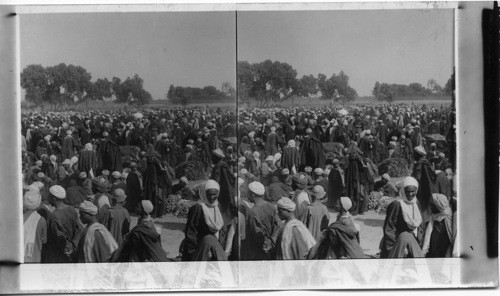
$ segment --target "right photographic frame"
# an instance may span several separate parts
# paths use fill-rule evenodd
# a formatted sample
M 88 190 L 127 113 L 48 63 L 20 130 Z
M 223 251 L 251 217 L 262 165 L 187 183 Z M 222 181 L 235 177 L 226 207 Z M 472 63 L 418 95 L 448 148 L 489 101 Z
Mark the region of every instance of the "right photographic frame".
M 239 202 L 241 231 L 240 272 L 242 283 L 257 278 L 262 288 L 314 288 L 447 287 L 463 284 L 474 286 L 481 282 L 498 286 L 497 273 L 489 272 L 498 265 L 497 258 L 486 254 L 487 246 L 496 239 L 487 233 L 486 219 L 496 219 L 495 211 L 484 210 L 499 204 L 485 198 L 483 127 L 483 74 L 484 32 L 478 22 L 467 26 L 468 21 L 479 18 L 490 5 L 472 5 L 457 2 L 438 5 L 400 3 L 302 6 L 297 5 L 260 7 L 256 5 L 240 6 L 237 15 L 237 74 L 239 166 Z M 480 215 L 473 220 L 471 213 Z
M 456 128 L 454 64 L 454 11 L 450 9 L 407 9 L 403 10 L 258 11 L 238 12 L 238 61 L 239 137 L 241 212 L 245 214 L 246 232 L 240 255 L 243 260 L 277 260 L 396 258 L 438 258 L 458 256 L 455 240 L 456 228 L 456 177 Z

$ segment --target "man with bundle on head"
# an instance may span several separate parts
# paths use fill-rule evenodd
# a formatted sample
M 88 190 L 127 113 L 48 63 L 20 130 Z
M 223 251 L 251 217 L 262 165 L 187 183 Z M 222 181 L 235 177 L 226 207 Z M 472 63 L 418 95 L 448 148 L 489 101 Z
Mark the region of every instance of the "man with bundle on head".
M 80 219 L 82 223 L 86 226 L 83 231 L 77 246 L 76 257 L 74 262 L 83 263 L 94 263 L 105 262 L 110 258 L 112 253 L 119 247 L 110 232 L 101 224 L 97 222 L 96 216 L 98 211 L 96 206 L 91 201 L 85 201 L 79 205 Z
M 304 224 L 295 218 L 294 213 L 296 204 L 288 198 L 284 197 L 277 202 L 278 212 L 279 219 L 286 221 L 284 225 L 281 229 L 277 239 L 276 247 L 276 259 L 281 260 L 301 260 L 306 259 L 311 249 L 316 243 L 314 238 Z

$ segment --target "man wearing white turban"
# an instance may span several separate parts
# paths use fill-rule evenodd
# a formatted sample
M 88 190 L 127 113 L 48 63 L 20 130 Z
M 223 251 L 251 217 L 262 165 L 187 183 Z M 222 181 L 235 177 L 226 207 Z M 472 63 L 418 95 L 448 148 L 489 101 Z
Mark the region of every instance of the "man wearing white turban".
M 255 203 L 249 211 L 250 220 L 246 230 L 246 242 L 241 255 L 243 260 L 268 260 L 273 258 L 277 234 L 282 223 L 280 222 L 276 208 L 270 203 L 264 200 L 265 188 L 261 182 L 253 182 L 248 185 L 250 202 Z
M 220 191 L 220 187 L 219 183 L 211 179 L 194 189 L 196 189 L 200 198 L 197 203 L 192 206 L 189 210 L 185 230 L 185 239 L 181 245 L 182 261 L 206 260 L 209 258 L 196 258 L 195 256 L 200 249 L 207 247 L 202 245 L 205 236 L 212 236 L 218 241 L 218 245 L 214 244 L 211 246 L 217 250 L 217 254 L 211 254 L 219 260 L 227 260 L 223 247 L 219 240 L 222 239 L 220 232 L 224 225 L 223 217 L 219 208 L 218 198 Z M 215 241 L 209 240 L 213 243 Z
M 281 260 L 301 260 L 305 259 L 310 250 L 316 243 L 315 239 L 305 225 L 300 221 L 295 218 L 294 213 L 296 206 L 295 202 L 286 197 L 282 197 L 277 203 L 279 218 L 285 221 L 285 225 L 281 228 L 277 238 L 276 259 Z
M 425 257 L 418 242 L 423 240 L 423 233 L 421 225 L 422 218 L 417 199 L 417 192 L 419 188 L 419 183 L 414 177 L 406 177 L 402 182 L 399 191 L 399 198 L 393 201 L 388 207 L 383 229 L 384 233 L 381 245 L 381 258 L 403 258 L 408 257 L 412 258 Z
M 41 263 L 41 257 L 43 244 L 45 244 L 47 240 L 47 227 L 46 220 L 36 211 L 41 203 L 41 196 L 38 189 L 34 185 L 23 195 L 23 214 L 24 246 L 24 262 L 26 263 L 30 262 L 37 263 Z

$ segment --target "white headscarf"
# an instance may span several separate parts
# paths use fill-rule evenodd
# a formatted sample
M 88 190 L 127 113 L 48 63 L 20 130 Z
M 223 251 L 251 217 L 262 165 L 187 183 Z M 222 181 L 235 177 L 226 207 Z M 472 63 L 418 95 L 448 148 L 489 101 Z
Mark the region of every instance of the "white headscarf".
M 214 180 L 208 180 L 203 186 L 199 186 L 201 187 L 199 191 L 200 197 L 200 201 L 198 202 L 202 207 L 203 212 L 205 221 L 207 225 L 215 234 L 218 237 L 219 230 L 224 226 L 224 222 L 219 208 L 217 199 L 213 204 L 209 203 L 206 196 L 206 190 L 213 189 L 217 190 L 217 197 L 220 191 L 220 185 Z
M 415 235 L 417 234 L 417 230 L 422 221 L 420 210 L 418 206 L 416 197 L 410 201 L 406 196 L 405 191 L 405 187 L 412 186 L 416 187 L 417 191 L 419 186 L 418 182 L 415 178 L 411 177 L 406 177 L 403 181 L 403 183 L 399 190 L 399 195 L 400 199 L 399 200 L 403 213 L 403 217 L 409 228 L 412 229 Z

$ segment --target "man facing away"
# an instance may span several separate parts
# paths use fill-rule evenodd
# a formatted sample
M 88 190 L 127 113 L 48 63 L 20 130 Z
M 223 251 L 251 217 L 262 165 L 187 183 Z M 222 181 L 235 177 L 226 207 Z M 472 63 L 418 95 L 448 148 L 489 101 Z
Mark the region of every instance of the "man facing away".
M 91 263 L 106 262 L 111 256 L 111 255 L 118 247 L 117 243 L 109 231 L 101 224 L 97 222 L 97 207 L 91 201 L 85 201 L 79 205 L 80 217 L 81 222 L 86 225 L 78 244 L 76 255 L 76 262 L 83 263 Z
M 285 221 L 285 225 L 282 228 L 278 236 L 277 243 L 276 259 L 281 260 L 297 260 L 306 259 L 307 256 L 310 250 L 316 243 L 315 239 L 303 223 L 295 218 L 294 213 L 296 205 L 293 201 L 288 198 L 284 197 L 277 202 L 278 212 L 278 216 Z

